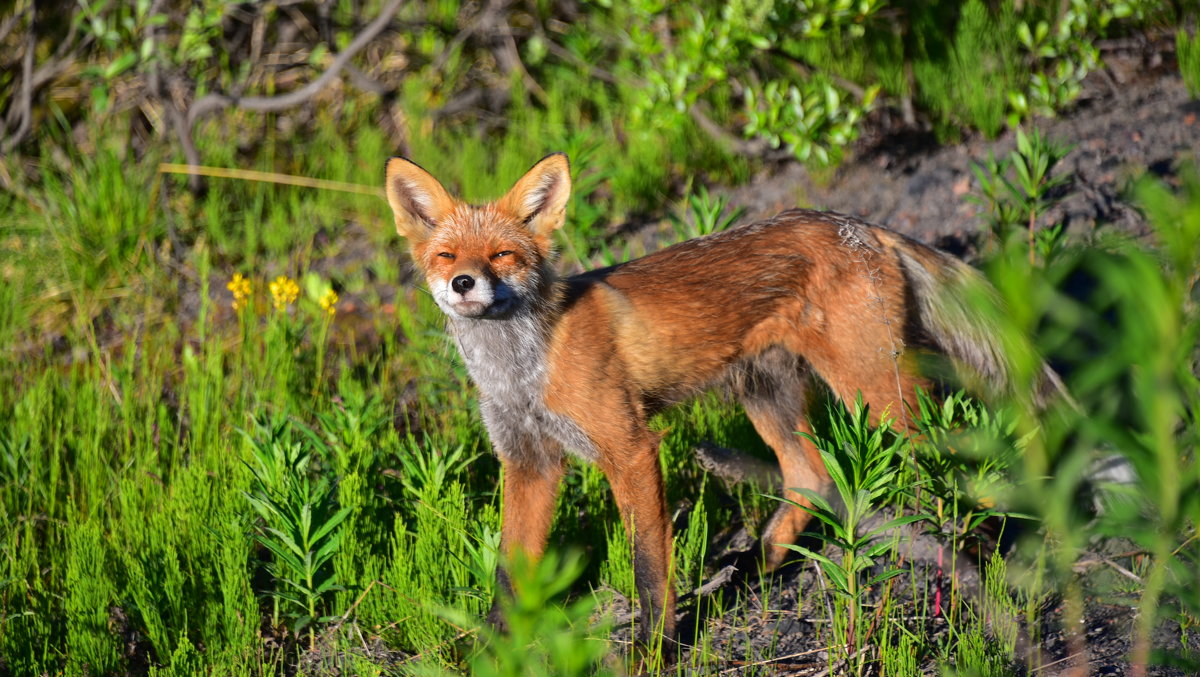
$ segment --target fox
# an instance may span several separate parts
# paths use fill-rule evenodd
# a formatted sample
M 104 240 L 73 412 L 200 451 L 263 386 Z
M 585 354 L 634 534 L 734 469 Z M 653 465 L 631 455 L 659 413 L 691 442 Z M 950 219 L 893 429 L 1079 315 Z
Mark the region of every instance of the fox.
M 670 246 L 641 258 L 564 278 L 555 273 L 552 235 L 564 225 L 572 183 L 568 156 L 556 152 L 540 160 L 499 199 L 471 205 L 454 197 L 429 173 L 407 158 L 393 157 L 386 163 L 385 192 L 398 231 L 436 304 L 446 314 L 448 330 L 477 389 L 480 413 L 502 469 L 501 562 L 519 555 L 534 561 L 544 553 L 566 461 L 571 454 L 596 465 L 606 476 L 632 546 L 635 580 L 641 603 L 636 637 L 643 646 L 673 641 L 676 620 L 672 562 L 672 533 L 659 458 L 660 436 L 647 423 L 656 412 L 716 387 L 726 388 L 738 400 L 762 440 L 775 451 L 785 487 L 824 493 L 831 480 L 815 445 L 801 433 L 813 432 L 806 415 L 815 387 L 823 382 L 831 396 L 851 405 L 861 395 L 873 423 L 913 429 L 906 412 L 917 410 L 917 392 L 937 385 L 924 356 L 941 356 L 999 392 L 1012 387 L 1013 359 L 1002 343 L 993 315 L 977 310 L 972 290 L 991 290 L 982 274 L 959 259 L 886 228 L 832 212 L 797 209 Z M 782 502 L 761 531 L 765 569 L 780 567 L 809 518 L 802 493 L 794 502 Z M 514 591 L 502 564 L 488 621 L 502 628 L 500 600 Z

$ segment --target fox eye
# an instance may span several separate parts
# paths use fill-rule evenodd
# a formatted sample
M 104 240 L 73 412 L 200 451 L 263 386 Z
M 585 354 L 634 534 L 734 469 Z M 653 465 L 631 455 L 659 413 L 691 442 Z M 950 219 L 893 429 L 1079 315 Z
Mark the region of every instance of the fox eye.
M 455 254 L 448 252 L 441 252 L 437 254 L 437 256 L 453 260 L 456 258 Z
M 498 252 L 494 254 L 492 258 L 498 258 L 508 256 L 513 254 L 514 252 L 510 250 L 504 250 Z

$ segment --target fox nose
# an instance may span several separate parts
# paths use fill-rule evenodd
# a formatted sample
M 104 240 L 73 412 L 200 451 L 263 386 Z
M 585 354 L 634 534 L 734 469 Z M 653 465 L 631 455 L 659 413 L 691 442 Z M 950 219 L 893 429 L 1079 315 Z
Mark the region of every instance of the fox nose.
M 475 281 L 470 275 L 459 275 L 452 279 L 451 286 L 454 291 L 459 294 L 464 294 L 475 286 Z

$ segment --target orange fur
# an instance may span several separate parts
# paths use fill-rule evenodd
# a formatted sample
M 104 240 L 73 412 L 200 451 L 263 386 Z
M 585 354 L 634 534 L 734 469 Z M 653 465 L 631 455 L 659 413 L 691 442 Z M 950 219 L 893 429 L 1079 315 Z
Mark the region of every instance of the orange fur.
M 674 631 L 674 593 L 670 579 L 671 533 L 658 458 L 659 437 L 647 427 L 648 418 L 663 407 L 724 383 L 734 390 L 762 438 L 777 452 L 786 487 L 825 490 L 829 477 L 813 444 L 794 432 L 806 430 L 806 392 L 814 379 L 823 380 L 838 398 L 851 402 L 860 391 L 877 423 L 885 414 L 904 425 L 917 387 L 931 384 L 917 369 L 917 352 L 948 353 L 1003 387 L 1007 364 L 987 321 L 957 299 L 964 287 L 982 279 L 963 263 L 895 233 L 835 214 L 800 210 L 670 247 L 641 259 L 559 281 L 551 269 L 550 234 L 562 225 L 571 182 L 566 157 L 558 154 L 541 160 L 502 198 L 477 208 L 455 200 L 431 176 L 409 161 L 394 157 L 387 166 L 387 192 L 398 226 L 440 306 L 480 392 L 481 410 L 505 472 L 502 548 L 507 556 L 520 549 L 535 557 L 543 551 L 566 451 L 597 463 L 608 478 L 634 547 L 636 580 L 643 600 L 641 638 L 646 641 L 659 629 L 669 638 Z M 768 566 L 778 566 L 809 517 L 802 509 L 783 505 L 765 529 Z

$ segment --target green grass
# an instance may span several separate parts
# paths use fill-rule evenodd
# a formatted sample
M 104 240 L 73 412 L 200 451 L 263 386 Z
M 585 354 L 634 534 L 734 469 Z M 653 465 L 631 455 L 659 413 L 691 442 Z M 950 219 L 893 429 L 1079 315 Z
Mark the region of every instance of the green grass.
M 550 540 L 555 551 L 575 551 L 524 573 L 545 596 L 518 601 L 514 635 L 495 635 L 479 625 L 491 601 L 499 521 L 498 474 L 469 384 L 429 296 L 409 281 L 385 203 L 377 199 L 218 179 L 200 200 L 153 172 L 157 157 L 131 158 L 112 132 L 95 154 L 47 153 L 40 161 L 42 180 L 23 197 L 1 197 L 0 256 L 0 670 L 17 674 L 433 674 L 470 670 L 483 674 L 597 674 L 632 669 L 627 628 L 609 632 L 604 614 L 614 594 L 633 596 L 629 549 L 602 475 L 589 465 L 570 466 Z M 825 513 L 833 540 L 854 545 L 845 584 L 802 590 L 804 613 L 817 615 L 830 666 L 845 658 L 847 670 L 913 675 L 937 659 L 963 674 L 998 674 L 1020 661 L 1011 635 L 1050 593 L 1078 606 L 1088 590 L 1071 572 L 1089 538 L 1128 533 L 1144 559 L 1145 585 L 1122 594 L 1142 611 L 1138 637 L 1148 638 L 1158 618 L 1195 628 L 1200 602 L 1180 574 L 1196 561 L 1197 504 L 1194 272 L 1200 234 L 1200 187 L 1191 181 L 1177 195 L 1150 183 L 1138 192 L 1158 231 L 1156 250 L 1114 241 L 1099 248 L 1062 250 L 1030 268 L 1026 249 L 999 252 L 991 273 L 1014 312 L 1011 343 L 1033 334 L 1040 350 L 1073 367 L 1072 387 L 1091 416 L 1038 416 L 1019 401 L 992 411 L 957 399 L 929 413 L 921 442 L 856 429 L 838 408 L 819 428 L 828 453 L 879 454 L 897 445 L 887 486 L 920 489 L 859 494 L 863 509 L 921 514 L 955 550 L 973 542 L 981 516 L 1026 512 L 1041 526 L 1009 559 L 991 559 L 989 586 L 982 598 L 948 593 L 941 602 L 955 641 L 931 634 L 928 571 L 909 565 L 896 541 Z M 605 255 L 604 239 L 623 216 L 661 202 L 671 163 L 712 149 L 685 149 L 687 130 L 666 145 L 611 142 L 612 111 L 582 123 L 531 110 L 500 141 L 440 129 L 413 136 L 413 157 L 472 199 L 492 198 L 547 150 L 570 150 L 578 189 L 562 245 L 566 270 Z M 718 555 L 712 545 L 740 525 L 756 533 L 776 503 L 751 487 L 726 487 L 696 466 L 690 449 L 705 440 L 770 456 L 741 412 L 715 395 L 660 415 L 670 508 L 677 513 L 676 568 L 680 594 L 701 585 Z M 378 183 L 389 143 L 372 128 L 339 129 L 331 123 L 300 148 L 269 135 L 248 166 L 366 184 Z M 716 610 L 698 627 L 682 666 L 705 675 L 764 658 L 745 640 L 714 640 L 719 626 L 793 614 L 771 607 L 782 583 L 765 579 L 757 589 L 729 589 L 706 601 Z M 1122 510 L 1095 521 L 1075 504 L 1080 477 L 1100 445 L 1131 460 L 1144 480 Z M 683 200 L 677 230 L 721 228 L 724 205 L 698 189 Z M 299 299 L 275 309 L 267 284 L 281 274 L 303 282 Z M 242 159 L 210 129 L 201 140 L 212 163 L 241 167 Z M 253 293 L 239 311 L 225 286 L 236 272 L 249 278 Z M 1080 273 L 1096 279 L 1087 299 L 1057 292 Z M 331 283 L 343 300 L 335 318 L 319 307 L 317 295 Z M 842 549 L 821 555 L 844 564 Z
M 1187 30 L 1181 29 L 1176 32 L 1176 51 L 1178 64 L 1181 75 L 1188 90 L 1193 98 L 1200 98 L 1200 36 L 1193 35 L 1189 36 Z

